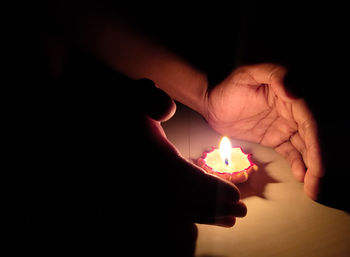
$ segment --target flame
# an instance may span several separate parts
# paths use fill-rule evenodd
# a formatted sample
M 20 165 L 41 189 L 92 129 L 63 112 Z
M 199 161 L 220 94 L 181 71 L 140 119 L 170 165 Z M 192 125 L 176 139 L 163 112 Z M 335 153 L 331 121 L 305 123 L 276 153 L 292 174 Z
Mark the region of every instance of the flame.
M 229 165 L 231 161 L 231 154 L 232 148 L 230 140 L 229 141 L 228 137 L 223 137 L 220 142 L 219 147 L 220 154 L 223 161 L 226 165 Z

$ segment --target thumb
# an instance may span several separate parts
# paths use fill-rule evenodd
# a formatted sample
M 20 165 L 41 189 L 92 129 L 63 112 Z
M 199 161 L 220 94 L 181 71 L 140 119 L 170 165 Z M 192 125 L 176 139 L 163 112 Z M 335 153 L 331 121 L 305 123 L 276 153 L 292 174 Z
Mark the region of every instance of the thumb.
M 285 83 L 287 75 L 287 69 L 283 66 L 278 64 L 270 63 L 265 63 L 261 64 L 251 65 L 251 74 L 254 74 L 254 78 L 257 82 L 261 83 L 268 84 L 276 95 L 281 98 L 285 101 L 289 102 L 294 101 L 297 97 L 292 94 L 286 87 Z
M 173 100 L 162 90 L 156 87 L 153 81 L 148 79 L 141 79 L 135 81 L 138 91 L 138 101 L 141 106 L 148 116 L 157 121 L 165 121 L 171 118 L 174 114 L 176 110 L 176 106 Z

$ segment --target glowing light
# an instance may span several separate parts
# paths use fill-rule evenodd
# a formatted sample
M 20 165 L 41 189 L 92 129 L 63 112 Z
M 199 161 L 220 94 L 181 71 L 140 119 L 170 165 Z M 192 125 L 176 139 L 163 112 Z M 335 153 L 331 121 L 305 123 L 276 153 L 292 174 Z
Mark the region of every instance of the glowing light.
M 197 164 L 207 172 L 213 174 L 229 181 L 235 184 L 242 183 L 248 180 L 248 176 L 254 171 L 258 171 L 258 167 L 250 159 L 251 154 L 245 154 L 240 146 L 232 147 L 229 138 L 223 137 L 220 142 L 219 148 L 214 147 L 209 151 L 203 153 L 202 157 L 198 159 Z
M 225 164 L 226 165 L 230 165 L 231 160 L 231 156 L 232 148 L 230 140 L 226 137 L 223 137 L 220 142 L 219 147 L 220 155 L 222 159 Z

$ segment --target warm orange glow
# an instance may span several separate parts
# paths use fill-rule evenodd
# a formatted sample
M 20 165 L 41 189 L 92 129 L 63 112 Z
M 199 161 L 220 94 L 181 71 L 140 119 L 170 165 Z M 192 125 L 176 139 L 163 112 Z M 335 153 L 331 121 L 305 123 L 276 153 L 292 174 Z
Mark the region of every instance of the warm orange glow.
M 257 171 L 258 168 L 250 159 L 251 154 L 247 154 L 243 152 L 242 148 L 238 146 L 232 148 L 229 138 L 223 137 L 220 142 L 219 148 L 213 147 L 211 151 L 207 152 L 204 152 L 202 158 L 199 158 L 197 164 L 207 172 L 218 176 L 231 182 L 236 184 L 241 183 L 247 181 L 248 177 L 253 171 Z
M 230 140 L 226 137 L 223 137 L 220 142 L 219 147 L 220 155 L 222 159 L 225 164 L 226 165 L 230 165 L 231 161 L 231 156 L 232 148 Z

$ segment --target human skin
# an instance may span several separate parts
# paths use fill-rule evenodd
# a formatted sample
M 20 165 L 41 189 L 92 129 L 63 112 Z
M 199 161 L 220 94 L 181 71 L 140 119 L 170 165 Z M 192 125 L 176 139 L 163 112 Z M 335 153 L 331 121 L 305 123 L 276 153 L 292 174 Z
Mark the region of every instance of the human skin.
M 318 139 L 316 122 L 305 101 L 292 96 L 286 89 L 283 81 L 287 71 L 282 65 L 267 63 L 238 67 L 220 83 L 209 89 L 207 75 L 173 52 L 137 31 L 126 23 L 107 12 L 96 12 L 91 9 L 85 9 L 78 12 L 68 19 L 67 32 L 76 43 L 113 69 L 132 79 L 148 78 L 173 99 L 185 104 L 202 115 L 215 130 L 222 134 L 272 147 L 289 161 L 293 173 L 297 180 L 303 182 L 305 193 L 312 199 L 318 198 L 320 180 L 323 175 L 321 153 Z M 177 196 L 184 201 L 184 212 L 188 212 L 195 222 L 228 226 L 235 224 L 235 217 L 243 217 L 247 209 L 239 199 L 239 191 L 234 185 L 204 173 L 201 169 L 184 159 L 167 138 L 159 122 L 171 117 L 174 111 L 169 105 L 164 113 L 153 114 L 151 110 L 143 124 L 156 149 L 169 160 L 169 170 L 181 170 L 182 180 L 166 180 L 174 188 L 182 188 L 184 193 Z M 219 198 L 215 197 L 217 188 L 225 188 Z M 151 183 L 162 178 L 149 180 Z M 150 110 L 158 109 L 151 105 Z M 218 213 L 218 208 L 223 213 Z
M 287 71 L 283 66 L 272 63 L 263 63 L 238 67 L 219 84 L 209 90 L 207 75 L 179 56 L 134 30 L 127 24 L 111 16 L 87 13 L 80 16 L 76 23 L 79 33 L 75 36 L 79 42 L 111 67 L 133 79 L 148 78 L 152 80 L 172 98 L 188 106 L 202 115 L 215 130 L 222 134 L 272 147 L 289 161 L 293 173 L 298 181 L 304 182 L 305 193 L 311 198 L 316 200 L 320 189 L 320 180 L 324 174 L 316 121 L 304 100 L 295 97 L 285 88 L 284 81 Z M 89 26 L 86 26 L 89 19 Z

